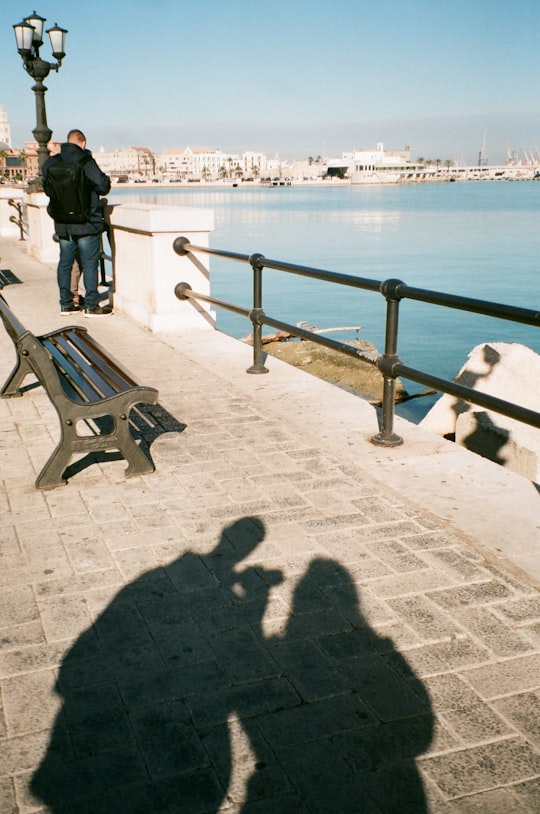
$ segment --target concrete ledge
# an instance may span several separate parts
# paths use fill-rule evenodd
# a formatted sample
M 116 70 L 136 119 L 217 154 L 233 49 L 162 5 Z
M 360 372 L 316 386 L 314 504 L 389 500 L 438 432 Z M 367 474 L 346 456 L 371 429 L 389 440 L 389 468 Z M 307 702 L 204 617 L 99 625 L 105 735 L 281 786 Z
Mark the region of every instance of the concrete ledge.
M 181 223 L 181 229 L 190 232 L 208 232 L 214 230 L 214 214 L 213 210 L 192 207 L 170 206 L 142 204 L 121 204 L 113 207 L 110 218 L 112 226 L 117 229 L 123 229 L 155 234 L 164 232 L 171 233 L 177 236 L 183 233 L 178 229 Z

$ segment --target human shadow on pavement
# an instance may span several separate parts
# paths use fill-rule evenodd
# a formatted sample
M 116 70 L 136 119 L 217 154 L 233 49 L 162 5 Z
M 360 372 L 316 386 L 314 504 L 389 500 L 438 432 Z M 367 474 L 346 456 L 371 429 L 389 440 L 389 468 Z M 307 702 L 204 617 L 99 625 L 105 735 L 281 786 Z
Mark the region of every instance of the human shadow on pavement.
M 414 758 L 426 750 L 432 737 L 432 712 L 426 691 L 390 640 L 375 634 L 361 613 L 357 592 L 348 571 L 335 560 L 315 559 L 297 584 L 290 612 L 283 602 L 283 618 L 288 618 L 283 635 L 266 635 L 262 626 L 271 590 L 284 580 L 280 570 L 242 563 L 265 538 L 265 526 L 257 517 L 244 517 L 224 529 L 215 550 L 203 555 L 190 550 L 168 565 L 149 571 L 121 590 L 64 657 L 56 686 L 62 701 L 46 754 L 31 780 L 32 803 L 46 804 L 51 814 L 119 814 L 209 814 L 229 805 L 242 812 L 373 814 L 384 812 L 419 814 L 428 810 Z M 238 730 L 250 748 L 237 745 Z
M 376 633 L 362 614 L 356 587 L 348 570 L 335 560 L 318 558 L 312 561 L 296 588 L 286 629 L 282 637 L 267 639 L 268 650 L 281 668 L 280 675 L 286 678 L 297 694 L 297 703 L 287 708 L 241 719 L 256 757 L 256 769 L 249 780 L 243 814 L 251 813 L 250 803 L 264 794 L 264 781 L 260 778 L 272 760 L 283 774 L 274 784 L 283 790 L 277 812 L 290 812 L 356 814 L 422 814 L 428 810 L 424 790 L 415 761 L 429 746 L 433 733 L 433 713 L 427 692 L 402 655 L 396 651 L 391 640 Z

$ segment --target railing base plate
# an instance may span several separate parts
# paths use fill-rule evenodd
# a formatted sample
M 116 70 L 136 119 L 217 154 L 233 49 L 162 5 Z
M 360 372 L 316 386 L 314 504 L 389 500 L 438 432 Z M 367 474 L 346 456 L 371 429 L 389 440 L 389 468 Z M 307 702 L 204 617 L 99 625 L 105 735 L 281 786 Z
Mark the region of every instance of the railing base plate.
M 403 438 L 393 433 L 389 435 L 380 432 L 370 438 L 371 443 L 377 446 L 394 447 L 399 446 L 403 444 Z
M 269 372 L 269 369 L 265 367 L 262 365 L 251 365 L 246 371 L 247 373 L 256 374 L 264 374 Z

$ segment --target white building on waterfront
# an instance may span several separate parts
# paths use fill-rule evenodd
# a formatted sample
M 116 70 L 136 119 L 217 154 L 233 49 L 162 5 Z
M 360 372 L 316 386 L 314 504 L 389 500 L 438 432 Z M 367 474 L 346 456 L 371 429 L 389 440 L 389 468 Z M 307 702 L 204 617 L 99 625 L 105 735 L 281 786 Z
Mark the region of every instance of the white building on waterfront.
M 223 162 L 223 153 L 219 150 L 212 150 L 206 147 L 188 147 L 181 149 L 168 149 L 163 151 L 159 158 L 159 169 L 167 177 L 172 180 L 184 180 L 190 178 L 198 179 L 217 178 Z
M 170 180 L 208 180 L 250 178 L 262 177 L 267 171 L 267 158 L 265 154 L 253 151 L 246 151 L 241 155 L 237 153 L 227 153 L 217 149 L 210 149 L 206 147 L 188 147 L 164 150 L 159 157 L 158 166 L 161 173 Z
M 245 151 L 242 155 L 242 166 L 244 178 L 253 178 L 253 179 L 265 177 L 267 173 L 268 160 L 266 154 L 260 152 L 250 151 Z
M 111 152 L 107 152 L 102 148 L 94 156 L 102 171 L 109 175 L 118 177 L 124 175 L 135 178 L 147 178 L 153 176 L 156 171 L 156 158 L 153 152 L 147 147 L 130 147 L 126 149 L 118 150 Z
M 0 105 L 0 142 L 7 144 L 10 148 L 12 147 L 10 126 L 7 112 L 5 108 Z
M 409 173 L 417 171 L 419 166 L 410 163 L 410 147 L 400 151 L 385 151 L 383 143 L 381 142 L 376 145 L 376 150 L 359 150 L 342 153 L 343 164 L 347 165 L 349 175 L 353 184 L 384 183 L 396 183 Z

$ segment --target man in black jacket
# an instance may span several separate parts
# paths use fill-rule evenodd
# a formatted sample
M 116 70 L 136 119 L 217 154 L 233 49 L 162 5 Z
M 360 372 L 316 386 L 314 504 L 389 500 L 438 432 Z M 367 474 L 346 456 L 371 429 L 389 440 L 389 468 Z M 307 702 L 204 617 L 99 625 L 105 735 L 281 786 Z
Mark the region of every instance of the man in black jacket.
M 61 313 L 72 313 L 80 310 L 80 306 L 74 304 L 71 286 L 71 270 L 78 250 L 82 267 L 85 292 L 85 316 L 90 317 L 106 315 L 112 313 L 112 309 L 109 305 L 99 306 L 98 280 L 101 245 L 101 234 L 105 229 L 100 196 L 108 193 L 110 189 L 110 179 L 99 167 L 86 146 L 86 138 L 80 130 L 75 129 L 68 132 L 67 141 L 61 145 L 60 158 L 68 164 L 82 164 L 84 172 L 91 186 L 91 197 L 88 218 L 85 223 L 63 223 L 55 221 L 55 229 L 60 245 L 60 255 L 57 271 Z M 50 157 L 43 165 L 44 188 L 47 189 L 47 173 L 56 157 Z

